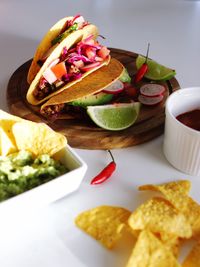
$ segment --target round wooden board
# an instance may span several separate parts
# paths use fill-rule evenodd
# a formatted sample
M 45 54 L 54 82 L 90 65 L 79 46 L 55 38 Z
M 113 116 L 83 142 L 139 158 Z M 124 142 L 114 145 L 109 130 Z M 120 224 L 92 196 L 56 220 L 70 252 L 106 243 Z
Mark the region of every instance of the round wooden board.
M 76 120 L 62 119 L 54 121 L 49 121 L 40 114 L 39 111 L 40 107 L 30 105 L 26 100 L 26 93 L 28 89 L 28 84 L 26 80 L 28 71 L 31 61 L 31 59 L 17 69 L 12 76 L 9 81 L 7 89 L 7 102 L 11 113 L 20 117 L 37 122 L 44 122 L 54 129 L 54 130 L 63 134 L 67 137 L 68 142 L 72 147 L 88 149 L 110 149 L 127 147 L 143 143 L 152 139 L 162 134 L 163 133 L 165 116 L 164 110 L 165 102 L 169 94 L 180 88 L 178 81 L 174 78 L 166 82 L 163 82 L 166 88 L 164 100 L 159 105 L 152 107 L 148 107 L 142 106 L 137 122 L 132 126 L 127 129 L 120 131 L 109 131 L 96 127 L 93 123 Z M 138 54 L 120 49 L 110 48 L 112 57 L 116 58 L 127 68 L 130 75 L 133 76 L 136 71 L 135 61 Z

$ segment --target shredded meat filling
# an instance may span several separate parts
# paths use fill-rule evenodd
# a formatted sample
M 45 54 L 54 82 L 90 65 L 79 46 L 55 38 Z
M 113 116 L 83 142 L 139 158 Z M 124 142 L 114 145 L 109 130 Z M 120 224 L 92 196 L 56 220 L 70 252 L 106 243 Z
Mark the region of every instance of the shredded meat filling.
M 42 100 L 43 99 L 48 95 L 50 95 L 48 94 L 54 90 L 51 89 L 54 89 L 50 86 L 46 86 L 42 88 L 37 87 L 35 91 L 34 90 L 33 94 L 38 100 Z
M 55 115 L 59 113 L 61 113 L 65 106 L 65 104 L 57 104 L 59 105 L 54 105 L 45 107 L 42 111 L 41 109 L 41 113 L 46 116 L 50 116 Z

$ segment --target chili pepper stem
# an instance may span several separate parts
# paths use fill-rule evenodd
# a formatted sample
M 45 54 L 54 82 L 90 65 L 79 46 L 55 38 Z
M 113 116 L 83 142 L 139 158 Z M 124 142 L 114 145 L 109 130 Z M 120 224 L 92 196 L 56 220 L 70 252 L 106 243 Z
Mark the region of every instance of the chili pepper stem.
M 150 45 L 150 43 L 148 43 L 148 46 L 146 56 L 145 63 L 147 63 L 149 51 Z
M 113 162 L 115 162 L 112 152 L 109 150 L 108 151 L 111 157 Z

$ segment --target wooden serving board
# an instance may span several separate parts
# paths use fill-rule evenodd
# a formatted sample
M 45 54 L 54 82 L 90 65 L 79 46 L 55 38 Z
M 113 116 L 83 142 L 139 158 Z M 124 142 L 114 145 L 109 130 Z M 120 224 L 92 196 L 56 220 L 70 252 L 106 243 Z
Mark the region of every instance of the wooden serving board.
M 39 111 L 40 107 L 30 105 L 26 100 L 26 93 L 28 89 L 28 84 L 26 80 L 29 67 L 31 63 L 31 59 L 17 69 L 12 76 L 9 81 L 7 89 L 7 102 L 11 113 L 20 117 L 37 122 L 44 122 L 54 129 L 54 130 L 63 134 L 67 137 L 69 143 L 72 147 L 88 149 L 110 149 L 127 147 L 143 143 L 152 139 L 162 134 L 164 129 L 164 123 L 165 117 L 164 108 L 167 97 L 174 91 L 180 88 L 178 81 L 174 78 L 166 82 L 163 82 L 166 88 L 164 100 L 158 106 L 150 107 L 142 106 L 137 122 L 132 126 L 127 129 L 120 131 L 110 131 L 102 129 L 94 125 L 93 122 L 76 120 L 62 119 L 54 121 L 49 121 L 40 114 Z M 119 60 L 127 68 L 130 75 L 133 76 L 136 72 L 135 60 L 138 54 L 120 49 L 111 48 L 111 56 Z M 150 81 L 144 81 L 143 83 L 146 83 Z

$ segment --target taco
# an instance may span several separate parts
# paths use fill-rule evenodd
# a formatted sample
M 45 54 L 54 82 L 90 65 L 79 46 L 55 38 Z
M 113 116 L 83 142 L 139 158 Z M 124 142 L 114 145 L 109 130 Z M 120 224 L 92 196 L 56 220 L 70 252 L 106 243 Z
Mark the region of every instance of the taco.
M 131 79 L 127 71 L 121 63 L 115 58 L 111 58 L 110 63 L 97 70 L 86 77 L 79 83 L 75 84 L 64 91 L 51 98 L 45 103 L 41 106 L 40 113 L 47 118 L 55 120 L 58 119 L 79 119 L 87 116 L 85 111 L 87 106 L 96 105 L 101 105 L 111 103 L 117 99 L 120 95 L 120 90 L 118 90 L 119 93 L 108 91 L 114 87 L 120 85 L 124 86 L 125 83 L 130 83 Z
M 53 51 L 44 63 L 29 87 L 27 94 L 27 101 L 33 105 L 37 105 L 45 101 L 55 95 L 68 88 L 74 84 L 80 81 L 88 75 L 96 70 L 109 63 L 110 59 L 110 52 L 107 48 L 96 41 L 96 39 L 98 32 L 96 26 L 92 25 L 88 25 L 82 29 L 72 33 L 69 37 L 65 38 Z
M 85 20 L 82 15 L 78 15 L 74 17 L 72 16 L 63 18 L 50 28 L 50 29 L 45 35 L 37 48 L 30 67 L 29 70 L 27 78 L 28 83 L 31 84 L 36 75 L 45 61 L 52 52 L 63 39 L 69 36 L 74 32 L 81 29 L 91 24 Z

